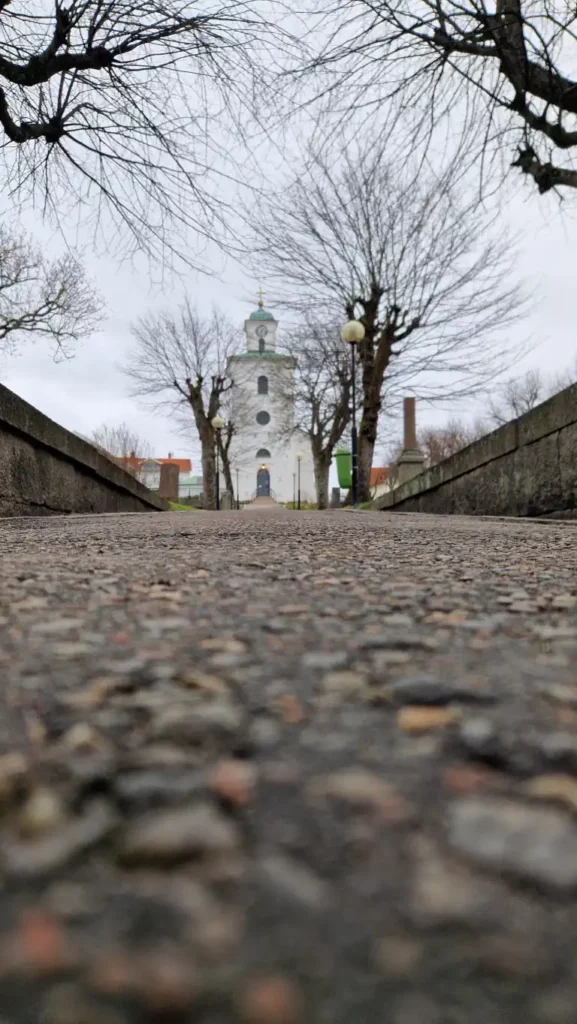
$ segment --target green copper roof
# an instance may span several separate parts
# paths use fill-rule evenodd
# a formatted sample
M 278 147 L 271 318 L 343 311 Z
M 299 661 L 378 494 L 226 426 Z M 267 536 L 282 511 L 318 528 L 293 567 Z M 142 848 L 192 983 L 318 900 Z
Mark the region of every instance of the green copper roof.
M 274 316 L 263 308 L 260 305 L 257 310 L 250 314 L 249 319 L 253 321 L 274 320 Z

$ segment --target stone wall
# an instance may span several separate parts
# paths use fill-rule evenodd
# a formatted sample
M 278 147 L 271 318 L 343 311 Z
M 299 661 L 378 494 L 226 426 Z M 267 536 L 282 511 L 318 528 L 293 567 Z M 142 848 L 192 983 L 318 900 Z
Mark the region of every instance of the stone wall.
M 85 441 L 61 427 L 0 384 L 0 516 L 37 516 L 54 514 L 165 511 L 168 505 L 115 463 Z
M 439 464 L 425 471 L 374 502 L 373 506 L 380 509 L 448 514 L 577 517 L 577 385 L 572 385 L 523 416 L 501 427 Z

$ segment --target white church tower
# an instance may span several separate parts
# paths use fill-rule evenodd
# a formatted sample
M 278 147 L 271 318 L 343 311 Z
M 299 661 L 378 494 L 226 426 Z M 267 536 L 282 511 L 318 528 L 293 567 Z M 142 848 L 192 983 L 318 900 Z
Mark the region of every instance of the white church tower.
M 244 322 L 246 351 L 229 359 L 227 374 L 234 382 L 231 397 L 236 432 L 231 445 L 231 461 L 233 468 L 233 480 L 242 502 L 257 498 L 271 498 L 281 503 L 292 502 L 297 493 L 300 475 L 301 502 L 316 501 L 312 455 L 309 441 L 305 434 L 294 432 L 294 410 L 291 395 L 297 360 L 276 351 L 278 323 L 272 314 L 264 309 L 261 291 L 258 307 Z

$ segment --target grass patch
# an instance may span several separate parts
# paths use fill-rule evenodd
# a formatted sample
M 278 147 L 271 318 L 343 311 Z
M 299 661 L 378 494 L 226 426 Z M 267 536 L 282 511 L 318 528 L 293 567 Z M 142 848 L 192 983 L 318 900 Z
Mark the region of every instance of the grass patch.
M 170 511 L 189 512 L 194 512 L 198 510 L 195 507 L 190 505 L 185 505 L 169 501 Z

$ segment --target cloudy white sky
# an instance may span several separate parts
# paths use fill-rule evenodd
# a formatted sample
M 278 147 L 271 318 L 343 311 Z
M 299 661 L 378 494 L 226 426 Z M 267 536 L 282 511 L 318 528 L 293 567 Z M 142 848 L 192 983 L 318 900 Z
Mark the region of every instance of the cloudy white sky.
M 44 343 L 26 345 L 15 358 L 2 359 L 1 380 L 5 385 L 65 427 L 87 435 L 103 422 L 114 424 L 123 421 L 152 442 L 158 455 L 190 455 L 198 465 L 197 446 L 181 436 L 169 417 L 151 411 L 129 396 L 129 383 L 121 369 L 132 348 L 130 325 L 146 309 L 178 303 L 185 291 L 208 313 L 212 304 L 217 302 L 239 325 L 256 305 L 256 290 L 261 282 L 266 294 L 266 281 L 258 282 L 245 276 L 241 265 L 214 252 L 212 258 L 217 277 L 191 273 L 180 279 L 170 279 L 161 286 L 151 281 L 148 267 L 119 266 L 111 259 L 94 257 L 86 246 L 85 259 L 90 272 L 105 299 L 109 316 L 100 331 L 82 343 L 71 361 L 54 363 Z M 576 219 L 569 214 L 570 203 L 540 198 L 531 189 L 520 189 L 503 217 L 503 229 L 519 233 L 519 271 L 533 294 L 533 308 L 529 320 L 517 328 L 516 335 L 529 336 L 534 347 L 527 354 L 519 371 L 526 367 L 542 367 L 547 373 L 571 365 L 577 356 L 577 338 L 574 309 L 574 291 L 577 279 Z M 420 407 L 420 422 L 441 422 L 453 408 L 442 403 L 433 409 Z M 58 251 L 61 243 L 56 235 L 45 228 L 41 233 L 48 251 Z M 482 400 L 477 399 L 468 409 L 471 415 L 482 412 Z
M 151 272 L 144 260 L 136 265 L 120 265 L 111 257 L 95 255 L 88 236 L 66 240 L 79 247 L 87 267 L 106 303 L 107 318 L 101 330 L 78 346 L 73 359 L 55 364 L 45 343 L 25 345 L 16 356 L 0 360 L 0 381 L 66 428 L 87 435 L 103 423 L 114 425 L 123 421 L 153 444 L 157 455 L 191 456 L 198 470 L 198 448 L 193 439 L 185 439 L 168 416 L 152 411 L 129 395 L 130 383 L 121 370 L 132 348 L 131 323 L 147 310 L 178 303 L 186 292 L 204 314 L 216 303 L 239 325 L 255 306 L 258 286 L 267 293 L 267 281 L 247 277 L 242 257 L 225 259 L 217 249 L 204 255 L 210 275 L 191 272 L 178 278 L 167 276 L 160 285 L 158 267 Z M 504 198 L 500 229 L 519 236 L 518 271 L 534 298 L 530 318 L 516 329 L 510 340 L 514 344 L 523 336 L 533 344 L 517 371 L 538 366 L 551 373 L 573 364 L 577 357 L 573 291 L 577 277 L 577 203 L 571 195 L 539 197 L 535 188 L 523 181 L 519 172 L 511 171 L 509 189 Z M 57 232 L 30 212 L 20 215 L 6 205 L 2 213 L 41 240 L 48 254 L 60 253 L 63 243 Z M 443 422 L 452 412 L 473 417 L 483 413 L 483 400 L 476 399 L 466 408 L 455 409 L 441 402 L 433 408 L 419 407 L 420 425 Z M 273 181 L 283 160 L 279 149 L 274 160 L 269 150 Z M 262 166 L 262 137 L 255 139 L 253 159 Z M 258 201 L 255 195 L 255 220 L 258 216 Z M 197 241 L 191 236 L 190 245 L 193 252 Z

